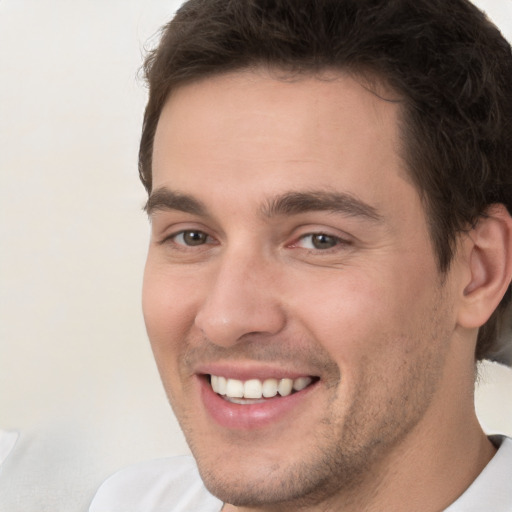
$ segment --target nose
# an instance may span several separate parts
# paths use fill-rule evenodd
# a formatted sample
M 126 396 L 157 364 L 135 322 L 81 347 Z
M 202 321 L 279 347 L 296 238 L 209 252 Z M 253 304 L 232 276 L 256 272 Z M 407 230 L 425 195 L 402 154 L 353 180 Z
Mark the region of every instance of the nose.
M 253 255 L 249 256 L 238 254 L 222 257 L 209 276 L 204 299 L 197 312 L 195 319 L 195 324 L 207 339 L 213 343 L 227 348 L 236 344 L 251 335 L 258 335 L 267 336 L 275 334 L 282 330 L 285 324 L 285 314 L 278 297 L 278 277 L 270 265 Z

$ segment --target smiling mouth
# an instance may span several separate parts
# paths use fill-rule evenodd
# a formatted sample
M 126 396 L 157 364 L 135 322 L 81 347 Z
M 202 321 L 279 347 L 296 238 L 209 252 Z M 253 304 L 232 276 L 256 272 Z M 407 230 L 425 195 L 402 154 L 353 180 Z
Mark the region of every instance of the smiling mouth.
M 285 397 L 303 390 L 307 388 L 319 380 L 318 377 L 300 377 L 295 379 L 285 378 L 280 379 L 270 378 L 264 380 L 256 379 L 251 379 L 244 381 L 213 375 L 209 375 L 209 382 L 213 391 L 229 402 L 241 405 L 245 405 L 258 403 L 262 403 L 269 399 L 277 397 Z

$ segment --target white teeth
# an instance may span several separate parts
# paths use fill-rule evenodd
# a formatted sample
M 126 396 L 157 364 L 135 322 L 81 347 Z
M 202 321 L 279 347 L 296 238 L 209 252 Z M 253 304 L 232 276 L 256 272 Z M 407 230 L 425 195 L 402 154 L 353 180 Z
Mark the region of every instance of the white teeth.
M 280 380 L 278 386 L 278 391 L 281 396 L 287 396 L 291 394 L 293 386 L 293 381 L 290 379 L 285 378 Z
M 296 391 L 300 391 L 304 389 L 311 384 L 312 380 L 310 377 L 302 377 L 295 379 L 293 382 L 293 389 Z
M 210 379 L 212 389 L 215 393 L 219 393 L 218 382 L 219 377 L 214 375 L 211 375 L 211 381 Z
M 260 380 L 256 379 L 252 379 L 245 382 L 244 387 L 244 398 L 261 399 L 262 397 L 262 384 Z
M 271 379 L 267 379 L 263 382 L 262 389 L 262 393 L 263 397 L 267 398 L 271 398 L 277 395 L 278 389 L 278 382 L 276 379 L 270 378 Z
M 211 375 L 210 378 L 211 385 L 214 392 L 224 396 L 232 402 L 241 404 L 250 403 L 255 403 L 250 400 L 260 400 L 263 398 L 270 398 L 274 397 L 278 394 L 284 397 L 289 395 L 294 391 L 300 391 L 309 386 L 312 382 L 312 378 L 308 377 L 300 377 L 293 380 L 288 378 L 284 378 L 279 380 L 273 378 L 265 379 L 263 382 L 258 379 L 251 379 L 244 382 L 236 379 L 230 379 L 220 376 Z M 242 399 L 248 399 L 247 401 Z
M 239 398 L 244 398 L 244 386 L 243 382 L 238 380 L 232 379 L 227 379 L 226 390 L 226 395 L 230 397 Z
M 253 399 L 235 398 L 229 397 L 225 397 L 225 400 L 239 405 L 245 405 L 250 404 L 252 405 L 256 403 L 263 403 L 266 402 L 262 399 L 257 400 Z
M 218 389 L 217 393 L 224 395 L 226 394 L 227 384 L 227 380 L 225 377 L 219 376 L 218 378 L 217 385 Z

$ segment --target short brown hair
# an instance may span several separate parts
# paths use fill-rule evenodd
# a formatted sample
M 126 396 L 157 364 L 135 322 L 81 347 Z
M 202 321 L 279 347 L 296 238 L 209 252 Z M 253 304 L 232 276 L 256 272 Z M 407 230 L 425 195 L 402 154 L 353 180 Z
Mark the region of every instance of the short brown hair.
M 458 234 L 474 225 L 492 204 L 502 203 L 512 213 L 512 54 L 510 46 L 486 16 L 467 0 L 190 0 L 181 7 L 172 21 L 164 27 L 160 44 L 146 59 L 145 71 L 149 87 L 149 99 L 145 113 L 139 157 L 139 173 L 147 192 L 151 191 L 153 140 L 161 111 L 168 96 L 179 85 L 217 74 L 261 65 L 296 73 L 315 74 L 327 69 L 343 70 L 362 76 L 372 76 L 392 87 L 402 98 L 404 157 L 410 174 L 424 202 L 440 271 L 446 273 L 452 259 Z M 511 300 L 510 286 L 497 309 L 479 332 L 475 359 L 496 358 L 507 318 L 505 312 Z

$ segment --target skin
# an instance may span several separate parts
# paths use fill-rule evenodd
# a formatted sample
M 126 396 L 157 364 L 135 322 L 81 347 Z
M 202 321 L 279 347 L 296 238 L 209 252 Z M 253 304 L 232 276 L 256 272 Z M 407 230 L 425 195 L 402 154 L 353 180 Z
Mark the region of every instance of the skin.
M 478 326 L 460 320 L 472 317 L 466 292 L 473 278 L 472 241 L 464 239 L 447 275 L 439 275 L 422 204 L 401 160 L 398 128 L 399 104 L 381 100 L 353 78 L 341 74 L 324 79 L 305 77 L 292 81 L 279 80 L 263 69 L 223 75 L 181 87 L 171 95 L 162 113 L 155 138 L 153 163 L 153 202 L 149 201 L 152 232 L 144 280 L 143 305 L 147 329 L 163 384 L 209 490 L 226 503 L 224 511 L 322 510 L 367 511 L 440 511 L 454 501 L 471 483 L 495 452 L 479 426 L 473 409 L 474 347 Z M 246 370 L 256 366 L 320 377 L 314 389 L 278 420 L 257 428 L 228 428 L 211 419 L 201 398 L 199 368 L 213 363 Z M 358 202 L 342 211 L 296 206 L 290 210 L 269 208 L 278 196 L 311 193 L 337 193 Z M 329 235 L 315 246 L 312 234 Z M 195 202 L 175 201 L 178 193 Z

